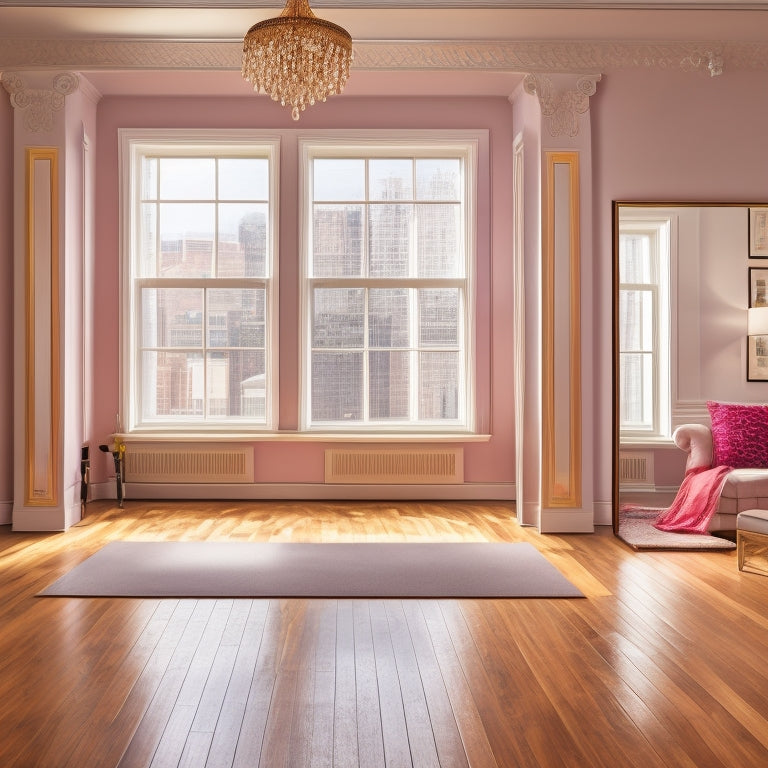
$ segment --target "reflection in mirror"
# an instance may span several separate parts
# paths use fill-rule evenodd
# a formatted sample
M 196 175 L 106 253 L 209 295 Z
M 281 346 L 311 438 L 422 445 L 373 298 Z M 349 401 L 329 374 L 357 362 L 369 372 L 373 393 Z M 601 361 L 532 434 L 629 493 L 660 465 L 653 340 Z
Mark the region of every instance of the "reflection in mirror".
M 672 434 L 679 425 L 693 423 L 710 426 L 707 400 L 742 403 L 768 402 L 768 382 L 756 382 L 748 378 L 747 310 L 757 267 L 768 267 L 768 261 L 750 254 L 750 213 L 766 204 L 616 202 L 614 208 L 613 342 L 614 348 L 614 531 L 618 532 L 621 505 L 663 509 L 671 504 L 685 474 L 687 454 L 673 443 Z

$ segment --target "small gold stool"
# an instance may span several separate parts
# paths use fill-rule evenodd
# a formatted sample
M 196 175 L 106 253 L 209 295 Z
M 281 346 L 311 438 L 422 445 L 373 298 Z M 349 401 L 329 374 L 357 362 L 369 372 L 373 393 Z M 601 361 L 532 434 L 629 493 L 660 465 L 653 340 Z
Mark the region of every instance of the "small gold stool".
M 768 575 L 768 510 L 754 509 L 741 512 L 737 517 L 737 557 L 739 570 L 762 575 Z

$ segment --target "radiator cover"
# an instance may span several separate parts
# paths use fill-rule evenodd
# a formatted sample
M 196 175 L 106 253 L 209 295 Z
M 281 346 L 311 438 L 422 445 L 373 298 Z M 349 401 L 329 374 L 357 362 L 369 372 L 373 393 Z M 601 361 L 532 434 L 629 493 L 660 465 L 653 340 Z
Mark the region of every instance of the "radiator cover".
M 339 484 L 463 484 L 463 448 L 414 449 L 403 448 L 377 449 L 325 449 L 325 483 Z
M 160 446 L 128 444 L 126 448 L 124 474 L 127 483 L 254 483 L 253 446 L 214 445 L 201 446 L 185 444 L 164 445 Z

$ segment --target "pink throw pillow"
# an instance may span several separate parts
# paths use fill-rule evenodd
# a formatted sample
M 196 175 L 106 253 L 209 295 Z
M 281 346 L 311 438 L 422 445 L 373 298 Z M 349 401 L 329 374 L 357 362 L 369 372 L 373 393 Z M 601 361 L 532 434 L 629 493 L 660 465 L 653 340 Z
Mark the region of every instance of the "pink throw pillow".
M 713 440 L 713 466 L 728 466 L 732 468 L 768 468 L 768 405 L 751 405 L 708 401 L 707 405 L 711 420 Z

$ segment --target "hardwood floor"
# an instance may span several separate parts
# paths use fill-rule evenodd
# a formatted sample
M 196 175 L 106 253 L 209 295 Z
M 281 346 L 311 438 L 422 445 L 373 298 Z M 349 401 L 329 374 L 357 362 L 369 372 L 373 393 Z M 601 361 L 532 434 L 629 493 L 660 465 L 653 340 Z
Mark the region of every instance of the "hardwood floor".
M 738 572 L 735 552 L 633 553 L 604 527 L 592 535 L 541 535 L 516 523 L 513 505 L 397 503 L 159 503 L 127 501 L 123 511 L 106 502 L 91 503 L 85 521 L 64 534 L 20 534 L 0 527 L 0 765 L 9 768 L 215 767 L 384 766 L 507 768 L 519 766 L 624 766 L 681 768 L 752 767 L 768 765 L 768 578 Z M 585 600 L 175 600 L 38 598 L 35 593 L 109 541 L 117 539 L 346 541 L 395 540 L 530 541 L 587 595 Z

